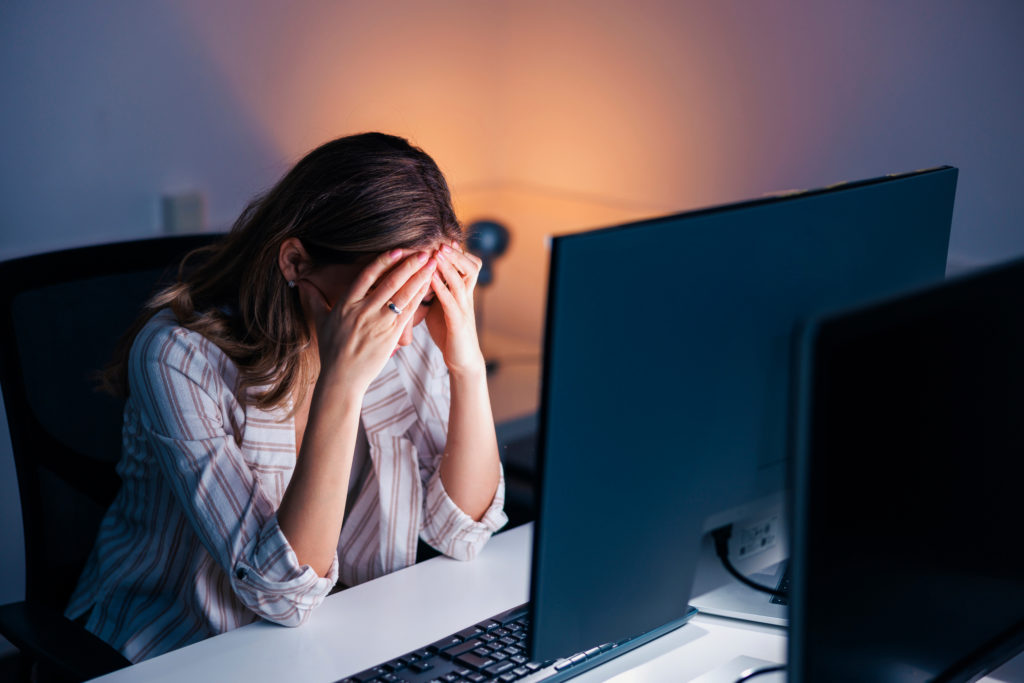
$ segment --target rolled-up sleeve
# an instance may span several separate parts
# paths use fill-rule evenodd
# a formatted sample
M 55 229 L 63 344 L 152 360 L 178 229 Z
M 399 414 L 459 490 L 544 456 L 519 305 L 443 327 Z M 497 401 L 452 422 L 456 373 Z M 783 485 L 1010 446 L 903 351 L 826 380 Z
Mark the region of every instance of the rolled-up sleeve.
M 336 555 L 327 576 L 321 578 L 310 566 L 301 564 L 277 523 L 276 507 L 243 457 L 239 424 L 244 424 L 244 413 L 214 359 L 221 353 L 197 334 L 183 329 L 162 327 L 133 345 L 130 369 L 131 391 L 140 393 L 138 403 L 161 474 L 165 477 L 201 543 L 225 573 L 236 596 L 249 609 L 265 619 L 288 626 L 299 626 L 326 596 L 337 580 L 338 564 Z
M 445 490 L 440 475 L 440 468 L 436 468 L 428 480 L 426 486 L 423 539 L 442 553 L 457 560 L 470 560 L 476 557 L 491 535 L 507 523 L 507 517 L 503 511 L 505 486 L 503 472 L 500 473 L 498 485 L 492 502 L 479 521 L 474 520 L 453 502 Z

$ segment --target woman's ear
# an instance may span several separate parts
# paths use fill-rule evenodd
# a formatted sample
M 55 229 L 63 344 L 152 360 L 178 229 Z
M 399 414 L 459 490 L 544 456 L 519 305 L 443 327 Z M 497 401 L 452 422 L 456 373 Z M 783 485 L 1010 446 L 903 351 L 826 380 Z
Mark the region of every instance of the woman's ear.
M 312 261 L 299 239 L 291 237 L 284 240 L 279 248 L 278 263 L 280 270 L 286 281 L 296 281 L 307 275 L 312 268 Z

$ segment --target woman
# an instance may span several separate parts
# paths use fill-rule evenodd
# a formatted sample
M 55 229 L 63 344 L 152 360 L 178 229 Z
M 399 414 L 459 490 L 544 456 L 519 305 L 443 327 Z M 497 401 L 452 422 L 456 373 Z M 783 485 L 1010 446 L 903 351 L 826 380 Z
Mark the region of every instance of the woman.
M 337 139 L 309 153 L 268 193 L 248 206 L 224 240 L 186 257 L 179 282 L 156 294 L 105 376 L 111 388 L 127 396 L 119 472 L 124 484 L 103 521 L 95 546 L 66 613 L 136 662 L 262 618 L 290 626 L 300 625 L 339 581 L 351 586 L 414 563 L 419 539 L 454 559 L 470 560 L 504 522 L 504 486 L 472 303 L 480 261 L 460 248 L 461 233 L 443 175 L 428 155 L 398 137 L 372 133 Z

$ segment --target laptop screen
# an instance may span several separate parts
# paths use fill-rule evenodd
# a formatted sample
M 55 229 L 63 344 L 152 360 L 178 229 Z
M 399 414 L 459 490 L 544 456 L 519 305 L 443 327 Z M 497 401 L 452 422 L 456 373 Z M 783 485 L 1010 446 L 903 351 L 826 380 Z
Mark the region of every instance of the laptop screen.
M 791 681 L 879 681 L 968 680 L 1024 646 L 1024 545 L 1021 541 L 1021 484 L 1024 480 L 1024 263 L 955 280 L 927 292 L 824 320 L 809 336 L 802 423 L 805 437 L 798 454 L 790 649 Z

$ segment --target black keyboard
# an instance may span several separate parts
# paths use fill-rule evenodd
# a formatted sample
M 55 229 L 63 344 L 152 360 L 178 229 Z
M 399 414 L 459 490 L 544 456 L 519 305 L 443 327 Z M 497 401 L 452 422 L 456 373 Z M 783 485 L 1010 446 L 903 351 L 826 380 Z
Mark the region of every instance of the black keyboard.
M 423 648 L 411 652 L 374 667 L 342 679 L 337 683 L 366 683 L 372 681 L 383 683 L 452 683 L 458 681 L 477 683 L 489 681 L 533 683 L 539 681 L 555 682 L 569 678 L 597 664 L 596 658 L 627 642 L 605 644 L 565 658 L 540 663 L 531 661 L 526 648 L 528 628 L 527 605 L 524 604 L 464 629 Z M 586 663 L 591 666 L 579 666 Z

